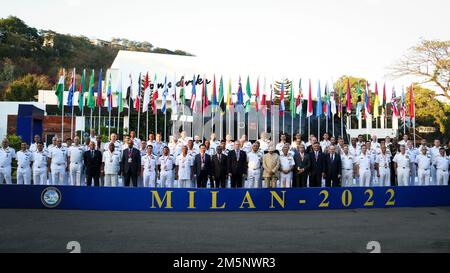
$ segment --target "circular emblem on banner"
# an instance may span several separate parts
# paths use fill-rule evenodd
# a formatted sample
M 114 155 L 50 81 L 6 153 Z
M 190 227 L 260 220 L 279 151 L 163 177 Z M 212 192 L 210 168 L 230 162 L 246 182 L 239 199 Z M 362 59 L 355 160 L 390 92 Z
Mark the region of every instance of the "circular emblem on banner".
M 41 201 L 45 207 L 46 206 L 48 208 L 54 208 L 58 206 L 60 204 L 61 200 L 61 194 L 60 190 L 54 187 L 48 187 L 43 190 L 41 196 Z

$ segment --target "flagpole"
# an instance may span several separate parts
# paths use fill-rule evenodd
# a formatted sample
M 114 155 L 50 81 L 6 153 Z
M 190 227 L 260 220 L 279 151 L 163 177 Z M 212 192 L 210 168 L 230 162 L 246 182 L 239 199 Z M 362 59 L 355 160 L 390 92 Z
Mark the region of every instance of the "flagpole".
M 117 128 L 117 136 L 120 140 L 120 108 L 119 110 L 120 106 L 119 104 L 117 108 L 118 113 L 118 117 Z
M 102 136 L 101 135 L 101 105 L 99 105 L 99 114 L 98 129 L 98 135 Z
M 334 121 L 334 117 L 333 113 L 331 118 L 332 128 L 332 134 L 335 138 L 335 132 Z
M 83 106 L 81 111 L 81 115 L 83 118 L 83 125 L 85 121 L 84 112 L 84 97 L 83 99 Z M 80 132 L 80 137 L 81 141 L 83 141 L 83 137 L 84 127 Z
M 293 117 L 293 113 L 291 113 L 291 145 L 293 142 L 293 138 L 294 140 L 293 133 L 294 131 L 293 126 L 294 128 L 293 124 L 294 120 Z
M 327 108 L 329 108 L 327 104 L 326 122 L 326 131 L 324 132 L 328 132 L 329 127 L 328 126 L 328 113 L 329 109 Z
M 166 103 L 166 110 L 164 114 L 164 139 L 167 144 L 167 125 L 166 127 L 167 123 L 167 101 Z
M 64 141 L 64 100 L 62 102 L 62 117 L 61 122 L 62 120 L 62 127 L 61 125 L 62 130 L 61 133 L 61 140 Z M 64 94 L 64 90 L 63 89 L 63 94 Z M 64 99 L 64 95 L 63 96 Z
M 140 109 L 141 111 L 140 107 L 141 107 L 139 104 L 138 118 L 137 133 L 137 138 L 140 138 L 140 120 L 141 114 Z
M 321 118 L 319 115 L 318 120 L 318 136 L 317 137 L 319 143 L 320 141 L 320 118 Z
M 309 116 L 308 119 L 308 124 L 309 122 L 308 127 L 308 138 L 306 139 L 309 139 L 309 137 L 311 134 L 310 130 L 311 128 L 311 116 Z
M 148 121 L 149 117 L 148 112 L 149 112 L 147 108 L 146 115 L 146 135 L 145 137 L 146 139 L 149 135 L 148 126 Z
M 155 101 L 155 130 L 154 134 L 156 135 L 158 133 L 157 120 L 158 113 L 157 106 L 157 101 Z
M 72 138 L 74 137 L 73 130 L 73 126 L 74 110 L 74 105 L 72 101 L 71 116 L 71 133 L 70 137 Z
M 109 115 L 108 130 L 108 136 L 112 135 L 111 134 L 111 110 L 109 111 Z

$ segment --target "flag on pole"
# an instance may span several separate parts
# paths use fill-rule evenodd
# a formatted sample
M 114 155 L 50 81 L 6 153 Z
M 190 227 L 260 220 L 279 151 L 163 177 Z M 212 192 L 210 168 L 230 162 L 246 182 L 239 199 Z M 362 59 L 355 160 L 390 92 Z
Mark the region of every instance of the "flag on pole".
M 413 86 L 411 83 L 410 90 L 410 118 L 411 120 L 415 118 L 415 108 L 414 97 L 413 90 Z
M 81 81 L 79 87 L 79 92 L 78 103 L 79 109 L 81 112 L 84 106 L 84 94 L 86 91 L 85 81 L 86 73 L 86 69 L 84 69 L 82 73 Z
M 58 102 L 58 108 L 62 110 L 63 104 L 64 84 L 65 77 L 65 73 L 64 69 L 61 69 L 59 79 L 56 87 L 55 94 L 57 96 Z
M 94 90 L 95 72 L 96 71 L 92 70 L 91 73 L 89 85 L 89 91 L 87 105 L 91 110 L 95 108 Z
M 231 111 L 232 103 L 232 93 L 231 89 L 232 87 L 231 82 L 231 78 L 229 78 L 228 90 L 227 95 L 227 107 L 228 111 Z
M 282 116 L 283 116 L 285 109 L 285 104 L 284 91 L 285 93 L 284 79 L 283 82 L 281 84 L 280 96 L 280 100 L 279 115 Z
M 141 102 L 141 73 L 139 74 L 138 83 L 138 91 L 136 95 L 135 102 L 135 108 L 138 113 L 142 112 L 141 111 L 141 106 L 140 108 Z
M 271 82 L 270 88 L 271 92 L 270 97 L 270 111 L 272 115 L 273 113 L 273 107 L 274 109 L 273 105 L 274 107 L 273 92 L 274 94 L 273 89 L 273 85 Z
M 249 76 L 247 78 L 246 88 L 246 92 L 244 96 L 245 107 L 245 111 L 246 113 L 250 112 L 251 106 L 251 92 Z
M 324 109 L 323 109 L 326 116 L 328 119 L 330 116 L 330 91 L 328 85 L 328 83 L 326 83 L 325 90 L 325 102 L 323 106 Z
M 143 107 L 143 111 L 145 114 L 148 110 L 150 102 L 151 91 L 150 88 L 149 75 L 147 71 L 144 83 L 144 90 Z
M 391 109 L 393 118 L 397 118 L 399 113 L 398 112 L 397 102 L 396 95 L 395 87 L 393 87 L 392 90 L 391 105 Z
M 338 103 L 338 117 L 341 118 L 343 114 L 343 87 L 341 87 L 339 88 Z
M 152 103 L 152 110 L 154 115 L 157 115 L 157 107 L 156 102 L 159 96 L 158 90 L 158 86 L 157 75 L 155 72 L 154 81 L 154 90 L 152 96 L 151 105 Z
M 260 101 L 259 81 L 259 76 L 257 79 L 257 84 L 255 96 L 255 100 L 256 104 L 255 103 L 256 112 L 259 112 L 259 108 L 261 108 L 259 106 L 261 102 Z
M 102 91 L 103 87 L 102 73 L 102 69 L 100 69 L 99 76 L 98 86 L 97 91 L 97 100 L 96 102 L 97 106 L 102 107 L 103 105 Z
M 122 74 L 120 73 L 118 77 L 118 81 L 116 87 L 117 105 L 119 113 L 122 113 L 124 109 L 123 108 L 123 98 L 122 81 Z
M 237 97 L 237 103 L 236 107 L 239 112 L 242 108 L 244 104 L 243 92 L 242 87 L 241 81 L 241 77 L 239 77 L 239 85 Z
M 184 107 L 185 103 L 185 85 L 184 76 L 181 77 L 180 88 L 180 102 L 183 107 Z
M 351 115 L 351 91 L 350 82 L 348 78 L 347 85 L 347 92 L 346 96 L 347 108 L 347 114 Z
M 311 83 L 311 79 L 309 79 L 309 86 L 308 99 L 307 116 L 307 117 L 311 117 L 313 114 L 313 107 L 312 96 Z
M 111 113 L 112 109 L 112 84 L 111 71 L 109 71 L 109 74 L 107 86 L 107 95 L 108 103 L 107 108 L 108 106 L 108 112 Z
M 362 110 L 362 98 L 361 85 L 360 81 L 358 81 L 357 90 L 357 100 L 356 115 L 358 120 L 360 119 Z
M 209 104 L 209 100 L 207 92 L 207 83 L 206 76 L 202 77 L 204 78 L 202 88 L 202 108 L 201 106 L 202 113 L 206 113 L 205 112 Z
M 369 86 L 368 82 L 366 82 L 365 91 L 365 118 L 367 119 L 371 113 L 370 98 Z
M 197 113 L 196 100 L 196 78 L 194 74 L 192 82 L 191 99 L 191 105 L 190 105 L 193 112 L 193 113 Z
M 301 115 L 302 111 L 303 98 L 302 89 L 302 81 L 300 78 L 299 85 L 299 89 L 296 101 L 296 114 Z
M 402 88 L 401 105 L 400 116 L 403 122 L 405 122 L 406 118 L 406 113 L 405 100 L 405 96 L 404 87 Z
M 216 80 L 215 73 L 213 79 L 213 83 L 212 100 L 212 109 L 215 113 L 217 110 L 217 96 L 216 92 L 217 94 L 216 85 Z
M 260 102 L 260 107 L 262 111 L 262 114 L 265 116 L 267 114 L 266 99 L 266 78 L 264 78 L 264 84 L 262 92 L 262 94 Z
M 333 86 L 333 82 L 330 86 L 330 93 L 329 106 L 332 117 L 336 114 L 337 110 L 336 103 L 335 92 Z
M 291 82 L 290 91 L 289 101 L 290 105 L 290 111 L 293 119 L 294 118 L 296 117 L 296 100 L 294 98 L 294 92 L 293 85 L 294 81 Z
M 321 93 L 321 86 L 320 81 L 319 79 L 318 85 L 317 98 L 316 113 L 316 117 L 321 117 L 321 116 L 323 112 L 322 100 Z
M 386 103 L 387 105 L 386 89 L 386 85 L 384 82 L 383 89 L 383 94 L 382 109 L 382 114 L 386 115 L 387 114 Z
M 221 111 L 221 113 L 223 116 L 226 111 L 226 105 L 224 95 L 224 89 L 223 80 L 223 76 L 221 76 L 219 86 L 219 103 Z
M 68 92 L 67 105 L 70 109 L 73 105 L 73 98 L 75 90 L 75 77 L 76 77 L 75 73 L 75 68 L 73 68 L 71 78 L 69 87 Z
M 374 116 L 375 119 L 379 117 L 379 110 L 380 102 L 379 98 L 377 82 L 375 82 L 375 95 L 374 108 L 373 112 Z
M 171 95 L 170 93 L 171 99 L 171 103 L 172 115 L 176 115 L 178 112 L 178 106 L 176 90 L 176 77 L 175 75 L 174 80 L 172 86 Z
M 167 96 L 169 95 L 168 92 L 167 75 L 165 77 L 163 93 L 162 100 L 162 105 L 161 110 L 163 114 L 166 114 L 167 110 Z
M 133 90 L 133 85 L 132 76 L 130 72 L 129 77 L 129 84 L 127 88 L 126 95 L 126 100 L 128 104 L 129 110 L 129 112 L 130 114 L 133 107 L 133 103 L 132 105 L 131 101 Z

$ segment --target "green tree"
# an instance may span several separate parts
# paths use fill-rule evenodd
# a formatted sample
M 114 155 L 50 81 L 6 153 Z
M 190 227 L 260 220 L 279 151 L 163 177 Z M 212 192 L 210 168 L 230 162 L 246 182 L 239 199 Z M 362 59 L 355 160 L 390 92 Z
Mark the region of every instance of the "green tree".
M 38 75 L 29 74 L 19 79 L 12 82 L 6 89 L 5 99 L 9 101 L 37 101 L 38 90 L 43 89 L 51 89 L 52 87 L 47 77 L 42 75 L 38 76 Z

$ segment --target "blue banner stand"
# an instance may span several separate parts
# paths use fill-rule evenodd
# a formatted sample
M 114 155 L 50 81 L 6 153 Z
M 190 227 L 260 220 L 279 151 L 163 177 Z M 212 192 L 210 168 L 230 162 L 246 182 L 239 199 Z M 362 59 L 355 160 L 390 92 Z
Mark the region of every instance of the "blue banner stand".
M 450 187 L 444 186 L 410 187 L 336 188 L 279 189 L 189 189 L 135 188 L 111 188 L 101 187 L 95 188 L 63 186 L 34 186 L 12 185 L 0 185 L 0 208 L 17 209 L 42 209 L 85 210 L 132 211 L 264 211 L 346 209 L 371 208 L 416 207 L 450 206 Z

